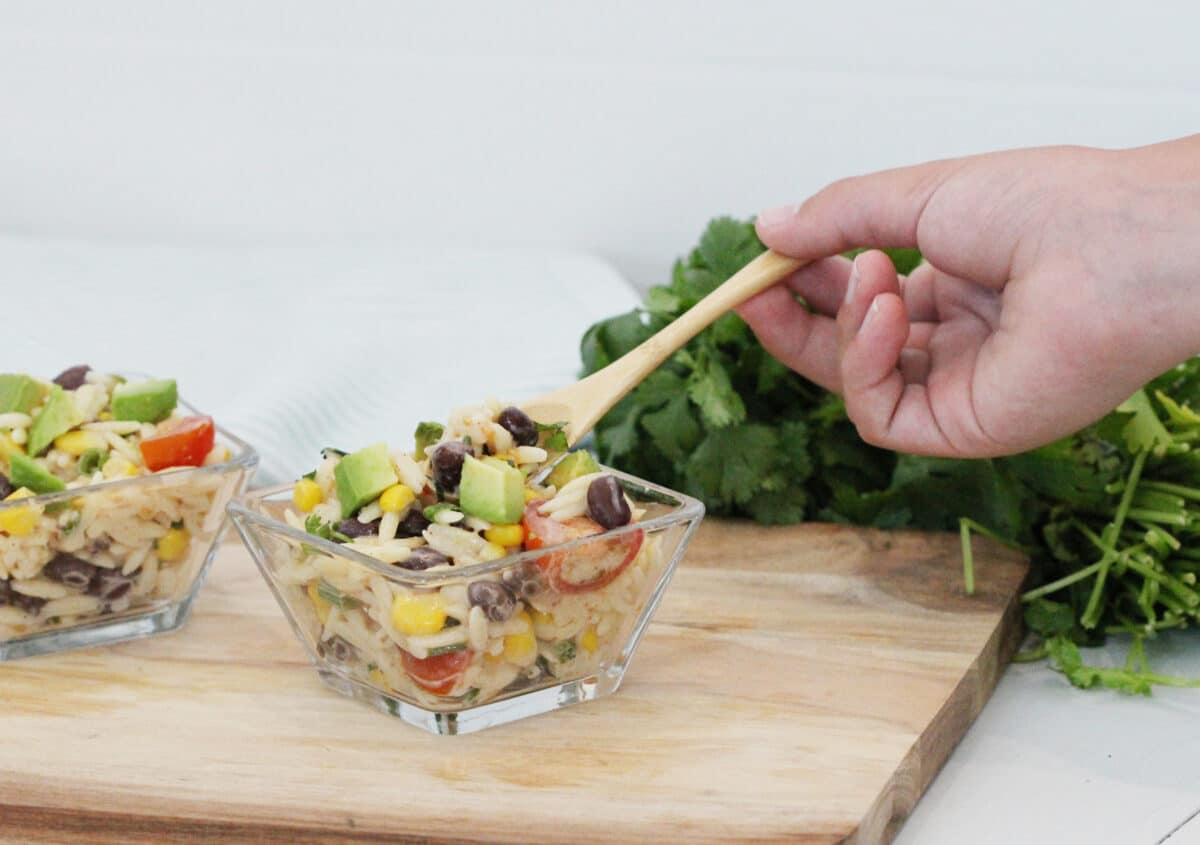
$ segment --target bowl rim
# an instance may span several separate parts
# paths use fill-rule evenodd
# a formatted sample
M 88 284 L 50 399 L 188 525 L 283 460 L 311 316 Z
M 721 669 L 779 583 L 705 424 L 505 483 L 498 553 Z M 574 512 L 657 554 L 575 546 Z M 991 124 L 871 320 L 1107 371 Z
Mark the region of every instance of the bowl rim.
M 695 498 L 604 465 L 600 468 L 651 496 L 668 497 L 679 502 L 670 511 L 652 518 L 567 542 L 512 554 L 495 560 L 436 570 L 404 570 L 343 545 L 300 530 L 255 508 L 270 498 L 289 491 L 294 487 L 294 482 L 248 491 L 228 503 L 226 509 L 256 558 L 261 551 L 256 542 L 252 543 L 243 529 L 243 523 L 250 523 L 300 542 L 331 555 L 362 565 L 395 583 L 411 586 L 431 586 L 451 580 L 490 574 L 526 562 L 534 562 L 551 552 L 561 553 L 605 539 L 618 538 L 628 534 L 658 530 L 675 525 L 698 521 L 705 513 L 705 505 Z
M 233 451 L 229 460 L 210 465 L 197 467 L 172 467 L 147 475 L 108 480 L 48 493 L 38 494 L 20 499 L 0 501 L 0 511 L 12 508 L 26 507 L 31 505 L 42 506 L 83 497 L 95 492 L 131 488 L 139 486 L 157 486 L 165 479 L 171 478 L 224 473 L 236 468 L 251 470 L 259 463 L 259 455 L 251 445 L 214 421 L 215 432 Z M 177 404 L 191 415 L 207 415 L 180 397 Z M 139 373 L 122 374 L 142 378 L 151 378 Z

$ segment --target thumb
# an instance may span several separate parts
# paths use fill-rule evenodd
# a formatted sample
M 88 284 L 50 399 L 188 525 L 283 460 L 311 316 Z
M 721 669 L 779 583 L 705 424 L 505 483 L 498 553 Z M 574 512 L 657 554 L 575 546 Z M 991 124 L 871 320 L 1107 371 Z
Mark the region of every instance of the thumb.
M 918 226 L 923 212 L 934 192 L 962 160 L 943 160 L 844 179 L 829 185 L 800 205 L 784 206 L 763 211 L 757 218 L 756 227 L 759 237 L 768 247 L 790 256 L 812 260 L 838 254 L 857 247 L 916 247 Z

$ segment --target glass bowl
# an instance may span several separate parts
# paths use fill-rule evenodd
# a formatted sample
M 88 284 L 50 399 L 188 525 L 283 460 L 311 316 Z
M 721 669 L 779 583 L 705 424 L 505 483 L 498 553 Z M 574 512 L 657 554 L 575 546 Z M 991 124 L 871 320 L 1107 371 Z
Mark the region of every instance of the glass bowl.
M 291 502 L 292 484 L 253 492 L 228 506 L 231 518 L 323 681 L 333 689 L 435 734 L 462 734 L 615 693 L 637 645 L 705 509 L 698 500 L 607 468 L 645 512 L 640 521 L 596 535 L 479 564 L 422 571 L 403 570 L 289 526 L 282 517 Z M 511 616 L 495 622 L 466 598 L 469 585 L 481 581 L 503 581 L 519 599 Z M 430 602 L 446 614 L 418 636 L 403 634 L 394 617 Z
M 0 503 L 0 526 L 21 524 L 21 535 L 0 534 L 0 572 L 8 572 L 8 580 L 0 579 L 0 662 L 75 648 L 110 644 L 178 629 L 184 622 L 225 529 L 225 506 L 244 490 L 259 457 L 250 446 L 218 426 L 215 443 L 228 449 L 231 457 L 221 464 L 166 470 L 150 475 L 111 481 Z M 178 407 L 188 414 L 199 413 L 181 400 Z

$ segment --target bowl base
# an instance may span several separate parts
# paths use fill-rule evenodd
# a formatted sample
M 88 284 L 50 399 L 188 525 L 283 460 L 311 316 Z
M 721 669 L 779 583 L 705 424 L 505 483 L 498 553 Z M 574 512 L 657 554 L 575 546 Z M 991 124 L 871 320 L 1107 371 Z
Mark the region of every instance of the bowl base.
M 434 734 L 447 735 L 466 734 L 602 697 L 615 692 L 621 681 L 620 673 L 594 675 L 523 693 L 502 700 L 457 711 L 436 711 L 387 695 L 368 685 L 323 668 L 317 668 L 323 682 L 342 695 L 361 701 L 382 712 Z
M 165 606 L 146 613 L 114 619 L 102 620 L 59 630 L 50 630 L 7 641 L 0 641 L 0 662 L 13 660 L 56 652 L 114 644 L 152 635 L 172 632 L 185 623 L 190 611 L 191 597 L 185 601 Z

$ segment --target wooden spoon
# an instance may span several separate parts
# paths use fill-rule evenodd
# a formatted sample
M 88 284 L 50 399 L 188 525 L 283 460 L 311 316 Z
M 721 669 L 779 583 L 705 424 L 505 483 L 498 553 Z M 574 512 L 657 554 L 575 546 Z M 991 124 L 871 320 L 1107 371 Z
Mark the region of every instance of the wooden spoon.
M 753 260 L 676 320 L 616 361 L 576 383 L 521 403 L 520 407 L 536 421 L 543 424 L 565 423 L 568 443 L 573 445 L 586 435 L 603 415 L 676 351 L 718 318 L 747 299 L 780 281 L 807 263 L 769 250 Z

